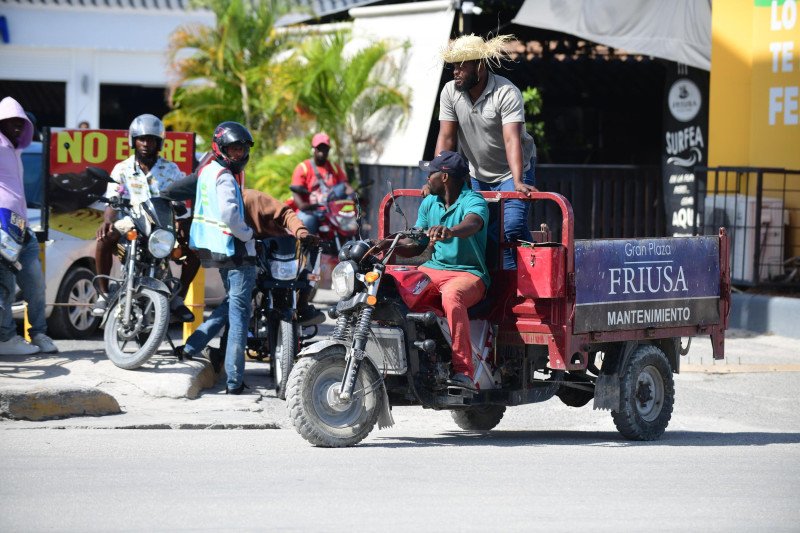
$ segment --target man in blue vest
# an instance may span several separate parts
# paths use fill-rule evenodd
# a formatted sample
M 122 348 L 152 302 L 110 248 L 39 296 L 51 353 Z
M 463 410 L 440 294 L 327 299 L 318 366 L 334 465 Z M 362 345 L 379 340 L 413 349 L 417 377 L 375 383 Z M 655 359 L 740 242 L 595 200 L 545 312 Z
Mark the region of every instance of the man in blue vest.
M 225 368 L 227 376 L 227 394 L 241 394 L 245 386 L 243 379 L 248 323 L 251 311 L 251 296 L 255 283 L 256 274 L 254 232 L 246 223 L 242 192 L 239 183 L 243 181 L 243 170 L 249 158 L 249 151 L 253 144 L 252 136 L 244 126 L 235 122 L 223 122 L 217 126 L 213 135 L 212 148 L 215 158 L 200 168 L 194 205 L 195 214 L 190 233 L 190 247 L 195 250 L 205 268 L 218 268 L 227 294 L 226 299 L 189 338 L 183 348 L 184 355 L 191 358 L 199 353 L 227 322 L 228 340 L 225 356 Z

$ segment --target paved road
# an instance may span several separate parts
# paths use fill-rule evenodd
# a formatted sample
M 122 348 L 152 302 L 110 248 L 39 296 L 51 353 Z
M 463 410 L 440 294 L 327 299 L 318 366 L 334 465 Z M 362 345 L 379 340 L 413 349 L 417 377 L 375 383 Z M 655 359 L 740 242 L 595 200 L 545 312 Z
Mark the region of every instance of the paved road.
M 408 408 L 395 408 L 396 427 L 371 434 L 361 446 L 341 451 L 309 447 L 291 428 L 258 430 L 135 430 L 27 428 L 23 422 L 4 425 L 0 435 L 0 495 L 5 510 L 0 515 L 1 531 L 64 530 L 171 530 L 268 529 L 306 531 L 489 529 L 495 530 L 604 531 L 654 530 L 763 531 L 798 531 L 800 527 L 800 418 L 793 399 L 798 373 L 706 375 L 698 373 L 678 376 L 676 412 L 662 441 L 633 444 L 618 437 L 608 412 L 566 408 L 556 401 L 510 409 L 496 431 L 482 434 L 458 431 L 447 413 Z

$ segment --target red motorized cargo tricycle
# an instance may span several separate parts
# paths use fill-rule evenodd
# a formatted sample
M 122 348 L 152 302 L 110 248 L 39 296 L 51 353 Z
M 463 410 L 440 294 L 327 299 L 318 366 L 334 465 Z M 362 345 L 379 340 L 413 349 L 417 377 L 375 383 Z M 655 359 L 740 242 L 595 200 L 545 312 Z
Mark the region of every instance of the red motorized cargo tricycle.
M 421 197 L 419 190 L 396 190 L 380 204 L 379 238 L 394 238 L 390 247 L 382 253 L 368 241 L 356 241 L 344 247 L 332 276 L 332 287 L 341 299 L 335 308 L 336 327 L 330 339 L 317 342 L 302 351 L 287 385 L 287 405 L 296 430 L 313 445 L 335 447 L 356 445 L 378 424 L 380 428 L 392 424 L 391 405 L 419 405 L 426 408 L 451 410 L 455 423 L 466 430 L 490 430 L 499 423 L 507 407 L 558 398 L 568 406 L 579 407 L 593 400 L 595 409 L 609 409 L 620 433 L 628 439 L 649 440 L 660 438 L 670 421 L 674 399 L 673 374 L 680 372 L 681 338 L 708 334 L 712 342 L 714 359 L 724 357 L 724 336 L 730 304 L 730 277 L 728 239 L 723 228 L 718 235 L 680 238 L 573 240 L 573 210 L 565 198 L 555 193 L 535 192 L 529 200 L 554 202 L 561 210 L 560 242 L 552 242 L 549 229 L 533 232 L 533 243 L 503 242 L 502 230 L 487 255 L 487 264 L 502 265 L 501 253 L 510 246 L 517 255 L 517 271 L 491 267 L 492 285 L 485 300 L 470 310 L 475 388 L 467 388 L 450 381 L 450 335 L 437 290 L 414 264 L 404 264 L 393 252 L 401 237 L 419 237 L 418 228 L 389 233 L 391 208 L 402 197 Z M 498 228 L 502 228 L 502 204 L 509 199 L 526 199 L 521 193 L 483 193 Z

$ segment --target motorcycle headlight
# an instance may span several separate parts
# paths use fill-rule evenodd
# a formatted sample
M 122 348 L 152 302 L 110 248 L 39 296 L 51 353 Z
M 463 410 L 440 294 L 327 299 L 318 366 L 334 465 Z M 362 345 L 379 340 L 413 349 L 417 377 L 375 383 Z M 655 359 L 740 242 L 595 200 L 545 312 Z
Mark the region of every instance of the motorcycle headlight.
M 296 279 L 299 265 L 298 259 L 287 261 L 276 261 L 274 260 L 270 262 L 270 270 L 272 278 L 276 280 L 291 280 Z
M 345 216 L 337 215 L 336 219 L 339 226 L 343 231 L 349 232 L 356 231 L 358 227 L 358 223 L 356 217 L 352 216 Z
M 0 253 L 4 259 L 11 263 L 15 263 L 18 259 L 22 248 L 22 244 L 17 242 L 9 233 L 3 230 L 0 230 Z
M 154 257 L 160 259 L 168 256 L 174 247 L 175 243 L 175 235 L 167 230 L 157 229 L 148 237 L 148 250 Z
M 331 276 L 331 284 L 332 288 L 339 298 L 343 299 L 352 295 L 354 291 L 356 267 L 354 262 L 350 261 L 346 261 L 338 264 L 333 270 Z

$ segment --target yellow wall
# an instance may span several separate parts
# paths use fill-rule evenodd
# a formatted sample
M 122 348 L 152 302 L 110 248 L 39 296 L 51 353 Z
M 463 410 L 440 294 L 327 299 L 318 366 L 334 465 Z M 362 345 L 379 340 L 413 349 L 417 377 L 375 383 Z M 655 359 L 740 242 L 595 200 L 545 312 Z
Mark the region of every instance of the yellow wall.
M 800 0 L 715 0 L 712 5 L 712 42 L 709 111 L 709 166 L 745 166 L 783 168 L 800 171 Z M 800 255 L 800 175 L 787 175 L 788 181 L 782 175 L 765 175 L 765 196 L 783 197 L 791 218 L 787 238 L 790 255 Z M 756 191 L 743 188 L 735 192 L 752 195 Z

